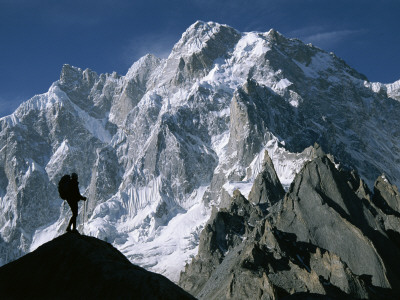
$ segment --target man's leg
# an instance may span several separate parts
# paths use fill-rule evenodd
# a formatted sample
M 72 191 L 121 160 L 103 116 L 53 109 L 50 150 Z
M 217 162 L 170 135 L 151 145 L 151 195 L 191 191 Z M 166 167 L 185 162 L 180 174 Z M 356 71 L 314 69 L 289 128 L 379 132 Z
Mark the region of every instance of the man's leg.
M 70 207 L 72 213 L 72 217 L 71 217 L 66 231 L 69 232 L 71 231 L 71 227 L 72 225 L 72 230 L 76 230 L 76 222 L 78 211 L 78 205 L 76 201 L 71 200 L 67 200 L 68 203 Z
M 71 207 L 72 215 L 71 219 L 72 225 L 72 230 L 76 230 L 77 227 L 76 224 L 78 212 L 78 204 L 77 202 L 73 202 Z

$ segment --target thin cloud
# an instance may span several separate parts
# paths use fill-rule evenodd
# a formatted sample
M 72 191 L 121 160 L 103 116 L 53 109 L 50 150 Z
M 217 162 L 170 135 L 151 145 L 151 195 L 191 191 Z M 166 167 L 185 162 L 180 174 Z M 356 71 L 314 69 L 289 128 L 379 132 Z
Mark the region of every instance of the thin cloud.
M 287 34 L 288 36 L 298 38 L 306 43 L 311 43 L 321 48 L 326 49 L 331 48 L 344 41 L 364 32 L 363 30 L 353 30 L 349 29 L 339 30 L 326 30 L 322 28 L 318 27 L 310 27 L 302 29 L 293 31 Z
M 335 31 L 319 33 L 305 37 L 305 40 L 317 45 L 326 46 L 330 46 L 334 44 L 338 43 L 350 37 L 359 33 L 361 32 L 357 30 L 342 30 L 340 31 Z
M 124 52 L 123 57 L 124 63 L 130 66 L 141 57 L 149 53 L 154 55 L 160 58 L 167 58 L 171 51 L 175 43 L 179 40 L 180 36 L 175 35 L 161 34 L 151 34 L 134 38 L 129 42 Z
M 269 31 L 272 27 L 267 25 L 263 20 L 255 20 L 251 22 L 250 22 L 244 27 L 243 32 L 257 31 L 258 32 L 265 32 Z

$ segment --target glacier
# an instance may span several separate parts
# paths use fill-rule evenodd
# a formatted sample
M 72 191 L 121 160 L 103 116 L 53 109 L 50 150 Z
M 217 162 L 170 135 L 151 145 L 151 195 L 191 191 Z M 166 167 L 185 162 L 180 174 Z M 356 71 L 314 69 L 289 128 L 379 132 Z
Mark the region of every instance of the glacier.
M 176 282 L 186 263 L 197 254 L 200 232 L 210 216 L 212 206 L 221 207 L 226 206 L 234 190 L 239 189 L 246 196 L 260 171 L 265 152 L 271 157 L 280 181 L 286 190 L 305 162 L 311 159 L 311 147 L 316 141 L 348 168 L 356 168 L 368 184 L 384 172 L 393 183 L 399 184 L 400 169 L 395 163 L 400 161 L 399 99 L 400 89 L 399 81 L 392 84 L 373 83 L 333 54 L 296 39 L 288 39 L 272 28 L 269 32 L 241 32 L 222 24 L 198 21 L 185 31 L 165 60 L 149 54 L 135 62 L 124 77 L 116 73 L 100 74 L 68 65 L 62 67 L 60 79 L 52 84 L 48 92 L 26 101 L 12 114 L 0 119 L 0 264 L 4 264 L 34 249 L 64 232 L 70 216 L 69 208 L 58 197 L 57 184 L 62 175 L 74 172 L 79 174 L 81 193 L 88 197 L 87 203 L 80 203 L 79 230 L 84 234 L 94 236 L 111 243 L 134 263 L 164 275 Z

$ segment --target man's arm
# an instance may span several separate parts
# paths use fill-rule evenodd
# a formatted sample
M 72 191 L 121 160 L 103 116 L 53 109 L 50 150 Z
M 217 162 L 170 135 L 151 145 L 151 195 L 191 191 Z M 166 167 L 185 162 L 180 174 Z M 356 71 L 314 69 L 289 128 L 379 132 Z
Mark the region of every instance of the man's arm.
M 77 182 L 73 183 L 73 189 L 72 187 L 74 198 L 74 199 L 78 199 L 76 201 L 82 200 L 86 201 L 87 198 L 81 195 L 80 192 L 79 188 L 79 184 L 80 183 Z

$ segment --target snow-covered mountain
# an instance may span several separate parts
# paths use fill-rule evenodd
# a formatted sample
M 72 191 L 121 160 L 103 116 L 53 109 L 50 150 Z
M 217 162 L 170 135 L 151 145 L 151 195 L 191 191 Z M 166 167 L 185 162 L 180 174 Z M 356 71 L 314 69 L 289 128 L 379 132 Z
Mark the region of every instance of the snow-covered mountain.
M 115 73 L 99 75 L 90 70 L 64 65 L 59 80 L 54 82 L 47 93 L 35 96 L 21 105 L 13 114 L 0 119 L 0 265 L 13 260 L 65 231 L 70 214 L 69 208 L 59 198 L 56 185 L 63 174 L 78 172 L 81 192 L 88 197 L 87 208 L 80 207 L 80 231 L 110 242 L 136 264 L 163 274 L 176 282 L 186 262 L 197 253 L 200 232 L 210 216 L 212 205 L 227 206 L 228 200 L 237 187 L 246 197 L 260 171 L 266 149 L 271 157 L 281 183 L 287 187 L 305 162 L 311 159 L 312 145 L 316 142 L 346 166 L 357 169 L 364 180 L 370 184 L 383 172 L 395 184 L 400 184 L 400 126 L 400 81 L 390 84 L 372 83 L 333 54 L 297 40 L 286 38 L 276 31 L 241 33 L 228 26 L 210 22 L 196 22 L 185 31 L 167 59 L 161 59 L 149 54 L 135 62 L 124 77 Z

